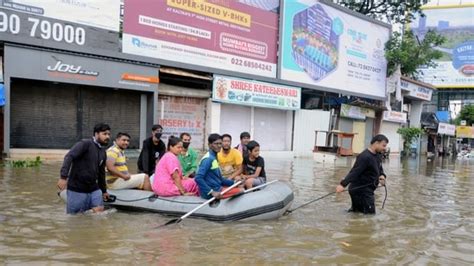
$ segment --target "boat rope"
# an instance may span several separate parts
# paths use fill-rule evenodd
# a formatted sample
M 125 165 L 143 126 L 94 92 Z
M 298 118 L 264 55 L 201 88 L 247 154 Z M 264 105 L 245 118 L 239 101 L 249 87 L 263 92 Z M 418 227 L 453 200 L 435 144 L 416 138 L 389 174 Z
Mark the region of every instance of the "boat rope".
M 385 195 L 381 209 L 384 209 L 385 203 L 387 199 L 388 193 L 388 189 L 386 183 L 383 185 L 385 189 Z
M 307 202 L 291 210 L 287 210 L 285 213 L 285 215 L 289 214 L 295 211 L 296 210 L 306 206 L 314 202 L 318 201 L 327 197 L 331 195 L 336 193 L 336 191 L 332 192 L 320 197 Z M 350 189 L 346 189 L 342 192 L 350 191 L 348 190 L 354 190 L 370 186 L 373 184 L 371 183 L 368 184 L 356 187 Z
M 175 200 L 167 199 L 162 197 L 156 196 L 158 195 L 153 195 L 146 197 L 135 199 L 125 199 L 117 198 L 117 197 L 113 195 L 109 195 L 109 203 L 117 201 L 126 202 L 136 202 L 145 200 L 154 201 L 158 199 L 159 200 L 176 203 L 184 204 L 197 205 L 202 204 L 202 202 L 188 202 Z

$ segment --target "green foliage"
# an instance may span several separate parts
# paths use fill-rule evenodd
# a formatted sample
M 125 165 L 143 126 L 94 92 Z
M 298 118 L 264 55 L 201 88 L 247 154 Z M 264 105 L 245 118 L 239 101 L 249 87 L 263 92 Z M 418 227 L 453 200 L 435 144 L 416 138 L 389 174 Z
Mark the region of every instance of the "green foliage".
M 35 160 L 15 160 L 9 161 L 5 164 L 7 165 L 14 168 L 22 168 L 33 167 L 37 167 L 41 165 L 42 163 L 40 156 L 37 156 Z
M 392 36 L 386 44 L 385 47 L 385 53 L 388 63 L 387 75 L 393 74 L 397 67 L 400 65 L 402 75 L 408 76 L 417 79 L 419 73 L 417 69 L 420 66 L 425 65 L 429 67 L 436 67 L 436 64 L 433 60 L 441 58 L 444 54 L 442 52 L 434 49 L 433 48 L 442 44 L 447 40 L 442 36 L 431 30 L 429 30 L 422 41 L 419 41 L 412 31 L 409 30 L 403 35 L 395 31 Z
M 405 24 L 411 21 L 415 16 L 418 13 L 422 14 L 421 10 L 421 6 L 427 2 L 427 0 L 422 1 L 418 0 L 395 1 L 391 0 L 332 0 L 336 3 L 352 10 L 363 14 L 375 19 L 386 21 L 390 23 L 398 23 Z
M 459 114 L 455 120 L 456 125 L 460 125 L 461 120 L 466 120 L 466 125 L 468 126 L 472 126 L 470 125 L 474 124 L 474 104 L 469 104 L 471 105 L 464 105 L 461 110 Z
M 404 128 L 399 128 L 397 131 L 397 133 L 401 135 L 404 141 L 404 150 L 406 153 L 410 150 L 410 146 L 413 142 L 413 141 L 417 139 L 422 135 L 424 131 L 420 128 L 412 128 L 406 127 Z

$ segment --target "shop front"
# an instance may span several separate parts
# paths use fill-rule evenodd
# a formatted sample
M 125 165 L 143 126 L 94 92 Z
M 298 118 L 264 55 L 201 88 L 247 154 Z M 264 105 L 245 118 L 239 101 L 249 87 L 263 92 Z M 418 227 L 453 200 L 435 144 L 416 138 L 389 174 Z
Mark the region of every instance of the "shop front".
M 383 119 L 381 127 L 380 133 L 385 135 L 389 140 L 388 146 L 390 149 L 390 153 L 400 153 L 403 148 L 403 142 L 401 138 L 400 134 L 397 133 L 398 129 L 407 123 L 407 113 L 392 111 L 385 111 L 383 115 Z
M 96 58 L 26 47 L 5 45 L 5 92 L 6 100 L 4 125 L 5 153 L 9 154 L 10 149 L 25 148 L 69 149 L 77 140 L 92 136 L 94 123 L 103 122 L 111 125 L 113 135 L 119 132 L 128 132 L 132 137 L 130 148 L 139 148 L 151 125 L 156 120 L 153 116 L 156 104 L 158 81 L 158 68 Z
M 210 96 L 210 91 L 200 91 L 187 88 L 174 86 L 165 84 L 160 84 L 157 113 L 159 120 L 159 124 L 163 126 L 164 128 L 163 140 L 167 140 L 171 136 L 179 137 L 181 133 L 185 132 L 190 134 L 192 138 L 191 146 L 198 150 L 205 150 L 206 116 L 206 110 L 207 102 Z
M 238 145 L 240 133 L 245 131 L 251 133 L 251 138 L 259 142 L 262 150 L 269 151 L 292 151 L 293 119 L 293 110 L 300 110 L 301 100 L 301 90 L 300 88 L 231 77 L 226 76 L 214 75 L 213 90 L 212 99 L 213 101 L 210 120 L 215 125 L 211 125 L 212 130 L 217 130 L 222 134 L 226 133 L 232 136 L 234 145 Z
M 454 125 L 449 124 L 445 123 L 439 123 L 438 126 L 437 132 L 439 136 L 438 147 L 438 155 L 445 155 L 450 154 L 454 147 L 452 145 L 450 139 L 456 135 L 456 126 Z
M 354 133 L 354 137 L 353 144 L 352 148 L 353 152 L 357 154 L 362 152 L 370 143 L 373 136 L 375 120 L 375 111 L 371 109 L 345 104 L 341 104 L 340 111 L 339 130 L 343 132 Z M 349 140 L 344 140 L 342 145 L 346 147 L 351 144 Z

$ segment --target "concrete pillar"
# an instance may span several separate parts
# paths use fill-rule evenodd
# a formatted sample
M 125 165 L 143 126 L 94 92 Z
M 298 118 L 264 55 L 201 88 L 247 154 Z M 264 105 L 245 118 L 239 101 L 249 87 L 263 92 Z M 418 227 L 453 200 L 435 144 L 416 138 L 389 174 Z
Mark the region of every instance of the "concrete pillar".
M 142 149 L 143 143 L 147 136 L 147 115 L 148 111 L 147 100 L 147 96 L 146 94 L 142 94 L 140 100 L 140 127 L 139 144 L 139 148 Z
M 206 128 L 206 130 L 205 135 L 206 133 L 205 141 L 207 141 L 207 137 L 209 134 L 214 133 L 219 133 L 220 131 L 220 123 L 221 105 L 220 103 L 216 103 L 209 99 L 207 103 Z M 206 148 L 207 146 L 207 142 L 206 143 Z
M 411 105 L 410 114 L 409 112 L 410 127 L 421 127 L 421 118 L 423 102 L 421 101 L 413 101 Z

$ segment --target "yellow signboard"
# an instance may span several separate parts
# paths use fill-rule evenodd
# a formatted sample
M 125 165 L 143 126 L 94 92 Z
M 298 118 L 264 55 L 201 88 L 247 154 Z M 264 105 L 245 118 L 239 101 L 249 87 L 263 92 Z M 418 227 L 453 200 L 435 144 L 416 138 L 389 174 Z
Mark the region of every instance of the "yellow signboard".
M 457 126 L 456 129 L 456 137 L 459 138 L 474 138 L 474 127 L 464 126 Z

